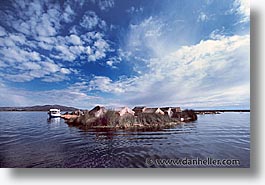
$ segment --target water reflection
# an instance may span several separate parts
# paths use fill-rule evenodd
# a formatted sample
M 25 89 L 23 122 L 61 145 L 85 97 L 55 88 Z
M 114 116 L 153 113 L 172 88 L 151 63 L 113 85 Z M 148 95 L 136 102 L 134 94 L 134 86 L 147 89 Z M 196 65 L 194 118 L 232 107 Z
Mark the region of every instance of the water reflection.
M 94 134 L 95 132 L 96 139 L 101 140 L 112 140 L 115 134 L 113 130 L 109 130 L 105 131 L 107 130 L 103 131 L 102 130 L 100 131 L 94 130 Z
M 59 118 L 48 118 L 47 121 L 49 123 L 53 123 L 57 124 L 60 123 L 61 119 L 62 118 L 57 117 Z
M 47 123 L 48 123 L 50 128 L 59 128 L 60 127 L 61 119 L 62 118 L 49 118 L 47 119 Z

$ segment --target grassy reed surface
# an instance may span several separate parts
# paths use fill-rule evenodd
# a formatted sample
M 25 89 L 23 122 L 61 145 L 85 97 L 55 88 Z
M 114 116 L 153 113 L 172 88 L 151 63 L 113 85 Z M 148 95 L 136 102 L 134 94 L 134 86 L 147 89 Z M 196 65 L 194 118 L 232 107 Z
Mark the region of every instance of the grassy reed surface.
M 181 117 L 187 120 L 196 120 L 197 118 L 196 114 L 191 110 L 186 110 L 173 117 L 172 118 L 166 115 L 145 113 L 141 113 L 137 116 L 131 115 L 132 114 L 127 114 L 123 116 L 119 116 L 116 112 L 112 110 L 108 110 L 105 114 L 98 118 L 95 117 L 87 112 L 83 115 L 69 120 L 66 122 L 70 125 L 76 126 L 82 129 L 105 128 L 117 129 L 132 130 L 157 130 L 165 128 L 169 128 L 178 124 L 181 123 L 180 119 Z

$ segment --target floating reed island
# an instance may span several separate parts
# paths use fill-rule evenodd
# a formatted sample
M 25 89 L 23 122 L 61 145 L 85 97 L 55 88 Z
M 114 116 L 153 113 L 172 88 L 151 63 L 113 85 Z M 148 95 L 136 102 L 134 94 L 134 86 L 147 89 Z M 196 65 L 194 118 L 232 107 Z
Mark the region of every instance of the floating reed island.
M 77 127 L 81 129 L 112 129 L 135 130 L 158 130 L 172 127 L 183 122 L 188 122 L 197 120 L 197 116 L 193 110 L 182 110 L 178 107 L 149 108 L 145 107 L 136 107 L 132 109 L 125 107 L 113 110 L 107 110 L 105 107 L 97 106 L 90 110 L 82 110 L 75 111 L 71 113 L 66 113 L 60 117 L 65 119 L 68 125 Z

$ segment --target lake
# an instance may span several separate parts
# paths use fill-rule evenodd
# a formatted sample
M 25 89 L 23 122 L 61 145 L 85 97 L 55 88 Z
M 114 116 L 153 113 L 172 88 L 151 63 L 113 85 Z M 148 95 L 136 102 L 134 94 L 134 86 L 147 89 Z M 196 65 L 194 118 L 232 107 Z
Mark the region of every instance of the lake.
M 202 159 L 210 158 L 215 159 L 235 159 L 240 160 L 240 165 L 236 167 L 250 167 L 250 113 L 225 113 L 213 115 L 199 115 L 197 121 L 178 125 L 173 128 L 152 132 L 136 132 L 101 130 L 92 130 L 84 131 L 73 127 L 69 127 L 61 118 L 48 120 L 46 112 L 0 112 L 0 167 L 68 167 L 66 168 L 87 167 L 163 167 L 161 166 L 146 164 L 146 159 L 193 159 L 197 158 Z

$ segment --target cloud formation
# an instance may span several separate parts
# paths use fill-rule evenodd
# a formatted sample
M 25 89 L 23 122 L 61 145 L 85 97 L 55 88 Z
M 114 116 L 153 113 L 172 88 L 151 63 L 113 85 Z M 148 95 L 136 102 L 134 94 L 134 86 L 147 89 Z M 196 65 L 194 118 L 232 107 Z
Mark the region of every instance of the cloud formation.
M 104 11 L 108 10 L 113 7 L 114 7 L 115 3 L 114 4 L 114 0 L 99 0 L 98 3 L 100 9 Z
M 92 90 L 96 90 L 116 94 L 117 98 L 121 99 L 124 104 L 142 104 L 159 105 L 163 106 L 168 105 L 177 105 L 197 107 L 217 107 L 221 105 L 225 106 L 240 105 L 240 103 L 249 101 L 249 51 L 249 35 L 239 36 L 224 37 L 217 40 L 210 40 L 202 41 L 196 45 L 184 46 L 177 50 L 163 57 L 150 59 L 147 63 L 147 70 L 141 75 L 136 77 L 123 79 L 113 82 L 110 78 L 106 77 L 98 76 L 91 80 L 89 86 Z
M 242 16 L 242 18 L 241 22 L 249 22 L 250 18 L 250 0 L 235 0 L 233 6 L 234 6 L 232 10 L 232 11 L 237 13 L 238 14 Z
M 47 82 L 63 81 L 69 79 L 67 76 L 72 75 L 75 70 L 71 68 L 67 62 L 71 62 L 76 65 L 81 62 L 93 62 L 106 57 L 106 53 L 110 51 L 110 46 L 107 40 L 105 40 L 104 29 L 106 29 L 106 23 L 97 16 L 95 12 L 89 10 L 84 12 L 81 17 L 77 18 L 78 14 L 72 8 L 72 1 L 67 1 L 63 4 L 57 3 L 49 3 L 49 1 L 38 1 L 34 2 L 16 1 L 11 5 L 16 11 L 11 11 L 11 7 L 6 10 L 1 12 L 2 22 L 4 22 L 8 28 L 0 27 L 0 53 L 1 77 L 10 81 L 19 82 L 30 81 L 37 78 Z M 71 25 L 72 29 L 65 33 L 65 25 Z M 108 7 L 110 4 L 104 1 L 102 6 Z
M 7 87 L 5 86 L 0 86 L 0 93 L 1 103 L 5 106 L 28 106 L 35 105 L 40 104 L 38 105 L 53 104 L 58 104 L 70 106 L 73 106 L 81 108 L 85 108 L 90 107 L 97 104 L 102 104 L 103 106 L 103 101 L 101 97 L 93 95 L 87 95 L 80 87 L 76 89 L 77 85 L 78 84 L 74 84 L 65 89 L 56 90 L 34 91 L 30 91 L 14 88 Z M 5 95 L 8 94 L 8 96 Z

